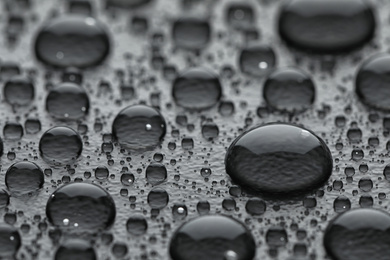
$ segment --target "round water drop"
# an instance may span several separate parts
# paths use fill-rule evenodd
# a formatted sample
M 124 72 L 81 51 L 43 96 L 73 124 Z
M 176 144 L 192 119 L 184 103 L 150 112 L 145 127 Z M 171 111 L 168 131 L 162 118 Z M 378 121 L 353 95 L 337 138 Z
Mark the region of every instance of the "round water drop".
M 184 18 L 174 22 L 173 26 L 172 33 L 173 40 L 176 46 L 180 48 L 194 50 L 198 50 L 203 48 L 210 42 L 211 29 L 208 21 L 199 19 L 191 18 Z
M 129 186 L 133 184 L 135 179 L 134 175 L 129 173 L 123 173 L 121 176 L 121 183 L 126 186 Z
M 278 25 L 280 36 L 291 46 L 307 51 L 323 53 L 334 53 L 348 51 L 363 45 L 373 37 L 375 30 L 375 19 L 372 7 L 364 0 L 293 0 L 287 2 L 282 8 L 280 12 Z
M 166 133 L 166 125 L 165 120 L 159 111 L 151 107 L 143 105 L 137 105 L 133 106 L 130 106 L 122 110 L 116 117 L 112 126 L 112 132 L 117 141 L 125 148 L 137 150 L 148 149 L 152 149 L 159 145 Z
M 31 80 L 25 77 L 21 76 L 14 76 L 6 82 L 5 81 L 4 88 L 4 97 L 7 102 L 12 105 L 22 106 L 30 104 L 34 98 L 35 92 L 34 86 Z
M 16 228 L 7 224 L 1 223 L 0 226 L 0 258 L 3 259 L 14 259 L 15 256 L 21 246 L 21 238 Z
M 173 235 L 170 245 L 170 254 L 173 260 L 196 260 L 200 259 L 209 260 L 225 260 L 227 255 L 236 255 L 235 259 L 246 260 L 251 260 L 255 257 L 256 246 L 253 237 L 250 232 L 243 224 L 229 217 L 218 215 L 213 216 L 204 216 L 191 220 L 180 227 Z
M 266 45 L 262 45 L 257 43 L 251 43 L 246 47 L 242 50 L 239 59 L 239 64 L 242 72 L 249 75 L 254 76 L 260 77 L 265 75 L 265 74 L 269 73 L 270 69 L 274 68 L 276 61 L 276 56 L 272 48 Z
M 315 97 L 315 90 L 314 83 L 308 75 L 299 69 L 295 68 L 287 68 L 283 69 L 278 69 L 271 74 L 267 79 L 264 85 L 263 92 L 263 96 L 268 105 L 272 108 L 280 111 L 295 112 L 302 112 L 307 109 L 313 104 Z
M 70 260 L 68 259 L 77 260 L 94 260 L 96 259 L 96 255 L 94 250 L 90 243 L 84 240 L 74 238 L 69 240 L 68 240 L 59 247 L 56 252 L 54 259 L 57 260 Z
M 169 201 L 169 196 L 167 192 L 164 189 L 160 188 L 155 188 L 149 192 L 147 199 L 148 203 L 152 209 L 161 209 L 167 206 L 167 205 Z
M 68 15 L 51 19 L 39 30 L 35 43 L 35 52 L 38 59 L 48 65 L 65 68 L 66 67 L 77 67 L 81 68 L 99 65 L 105 60 L 110 50 L 110 41 L 107 33 L 100 22 L 91 17 L 87 17 L 80 15 Z
M 325 232 L 324 239 L 324 245 L 327 252 L 330 257 L 335 260 L 355 260 L 368 259 L 385 260 L 389 258 L 390 252 L 390 247 L 388 246 L 390 243 L 390 215 L 387 213 L 379 210 L 371 209 L 355 209 L 346 212 L 338 216 L 331 222 L 329 224 Z
M 44 133 L 41 138 L 39 145 L 39 149 L 42 156 L 46 161 L 51 163 L 58 164 L 64 164 L 74 162 L 81 154 L 83 147 L 81 137 L 73 129 L 66 127 L 53 127 Z
M 148 226 L 146 219 L 142 216 L 138 215 L 130 217 L 127 221 L 126 226 L 127 231 L 130 233 L 130 234 L 138 236 L 146 233 Z
M 189 109 L 196 110 L 200 110 L 209 108 L 213 106 L 218 103 L 222 95 L 222 87 L 218 76 L 211 71 L 204 68 L 197 67 L 188 69 L 176 78 L 173 84 L 172 95 L 177 105 Z
M 273 123 L 254 128 L 244 133 L 235 140 L 229 148 L 225 159 L 226 171 L 234 181 L 249 190 L 272 196 L 286 196 L 297 195 L 311 191 L 323 185 L 328 179 L 332 172 L 332 159 L 330 151 L 323 140 L 310 131 L 294 125 L 281 123 Z
M 372 57 L 365 61 L 359 70 L 356 79 L 356 93 L 359 98 L 362 102 L 368 106 L 379 110 L 390 111 L 390 79 L 388 76 L 390 73 L 390 54 L 380 54 Z
M 97 232 L 111 226 L 114 222 L 116 213 L 115 204 L 109 193 L 97 185 L 85 183 L 72 183 L 61 187 L 54 192 L 49 199 L 46 206 L 46 214 L 50 223 L 62 229 L 77 232 Z
M 73 83 L 63 83 L 50 91 L 46 99 L 46 108 L 50 115 L 55 118 L 62 119 L 79 119 L 83 117 L 88 113 L 89 107 L 89 101 L 88 96 L 84 90 L 79 86 Z
M 149 165 L 146 170 L 146 178 L 148 182 L 149 183 L 153 185 L 157 185 L 165 181 L 167 177 L 167 171 L 166 167 L 162 164 L 158 163 L 153 163 Z
M 24 161 L 20 162 L 14 164 L 10 166 L 6 173 L 5 178 L 5 182 L 9 190 L 14 194 L 18 195 L 22 195 L 32 193 L 37 191 L 43 187 L 44 182 L 44 178 L 43 171 L 36 164 L 31 162 Z

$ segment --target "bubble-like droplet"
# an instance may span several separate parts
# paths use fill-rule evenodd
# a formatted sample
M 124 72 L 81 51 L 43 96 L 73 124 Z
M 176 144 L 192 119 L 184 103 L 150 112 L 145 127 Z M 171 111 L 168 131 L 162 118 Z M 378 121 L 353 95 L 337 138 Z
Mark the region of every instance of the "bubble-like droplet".
M 186 205 L 181 204 L 177 204 L 173 206 L 172 210 L 172 214 L 175 220 L 180 220 L 185 219 L 188 213 L 188 211 Z
M 222 95 L 222 89 L 220 81 L 218 76 L 211 71 L 204 68 L 197 67 L 188 69 L 176 78 L 173 84 L 172 95 L 177 105 L 188 109 L 199 110 L 206 109 L 211 107 L 218 103 Z
M 7 224 L 1 223 L 0 224 L 0 258 L 3 259 L 14 259 L 15 256 L 21 246 L 22 241 L 20 236 L 16 228 Z
M 112 132 L 117 141 L 125 148 L 137 150 L 141 149 L 151 149 L 159 145 L 166 132 L 166 125 L 165 120 L 159 111 L 151 107 L 143 105 L 137 105 L 133 106 L 130 106 L 122 110 L 116 117 L 112 126 Z
M 173 41 L 177 47 L 185 49 L 198 50 L 203 48 L 210 42 L 211 29 L 208 21 L 195 18 L 184 18 L 174 22 L 172 32 Z
M 362 46 L 373 37 L 375 30 L 375 18 L 371 6 L 364 0 L 318 0 L 314 1 L 310 0 L 293 0 L 287 2 L 282 8 L 279 17 L 279 32 L 282 38 L 291 46 L 307 51 L 326 53 L 344 52 Z
M 286 68 L 284 69 L 278 69 L 271 74 L 267 79 L 264 85 L 263 92 L 263 96 L 268 105 L 276 110 L 292 112 L 301 112 L 309 108 L 313 104 L 315 97 L 315 90 L 314 83 L 308 75 L 299 69 L 295 68 Z
M 212 140 L 218 137 L 219 133 L 219 129 L 217 125 L 214 123 L 207 123 L 202 126 L 202 135 L 205 139 L 210 140 Z
M 225 159 L 226 171 L 236 183 L 253 191 L 275 196 L 280 195 L 284 196 L 297 195 L 302 193 L 306 193 L 323 185 L 328 179 L 332 172 L 332 159 L 330 151 L 323 140 L 310 131 L 294 125 L 279 123 L 273 123 L 254 128 L 244 133 L 235 140 L 229 148 Z
M 58 164 L 63 164 L 70 163 L 76 160 L 81 154 L 83 147 L 81 137 L 73 129 L 66 127 L 53 127 L 44 133 L 41 138 L 39 145 L 39 149 L 42 156 L 44 160 L 51 163 Z
M 146 169 L 146 176 L 148 183 L 152 184 L 153 185 L 157 185 L 165 181 L 167 177 L 167 171 L 166 167 L 162 164 L 158 163 L 151 163 Z
M 12 105 L 16 105 L 21 106 L 30 104 L 34 98 L 35 92 L 34 86 L 31 80 L 25 77 L 21 76 L 14 76 L 6 82 L 5 81 L 4 88 L 4 97 L 7 102 Z
M 35 52 L 38 59 L 48 65 L 65 68 L 66 67 L 77 67 L 81 68 L 99 65 L 108 56 L 110 49 L 110 41 L 107 33 L 100 22 L 91 17 L 87 17 L 80 15 L 67 15 L 60 17 L 51 19 L 41 28 L 37 36 L 35 44 Z
M 4 138 L 7 140 L 20 140 L 23 136 L 23 127 L 19 123 L 13 122 L 7 122 L 3 129 Z
M 197 260 L 201 259 L 206 260 L 225 259 L 227 252 L 231 251 L 230 255 L 234 252 L 238 258 L 235 259 L 246 260 L 251 260 L 255 257 L 256 247 L 253 237 L 250 232 L 243 224 L 229 217 L 217 215 L 213 216 L 209 216 L 204 216 L 191 220 L 180 227 L 173 235 L 170 245 L 170 254 L 173 260 Z
M 252 76 L 261 77 L 265 75 L 270 72 L 270 69 L 273 69 L 276 63 L 276 57 L 273 49 L 269 46 L 256 43 L 251 43 L 241 51 L 239 62 L 240 67 L 242 72 Z
M 388 246 L 390 243 L 390 216 L 385 212 L 379 210 L 369 209 L 355 209 L 346 212 L 336 217 L 333 221 L 329 223 L 324 236 L 324 245 L 327 252 L 332 259 L 337 260 L 356 260 L 365 259 L 388 260 L 390 253 L 390 247 Z
M 286 245 L 288 241 L 287 233 L 284 228 L 278 227 L 271 227 L 266 233 L 266 241 L 269 246 L 277 247 Z
M 50 223 L 64 230 L 68 230 L 74 232 L 96 232 L 108 228 L 114 223 L 116 212 L 115 204 L 109 193 L 97 185 L 85 183 L 72 183 L 61 187 L 54 192 L 49 199 L 46 206 L 46 214 Z
M 46 99 L 46 108 L 50 115 L 55 118 L 62 119 L 79 119 L 83 117 L 88 113 L 89 107 L 89 101 L 87 93 L 79 86 L 73 83 L 63 83 L 50 91 Z
M 123 173 L 121 176 L 121 183 L 126 186 L 129 186 L 133 184 L 135 179 L 134 175 L 129 173 Z
M 390 73 L 390 54 L 379 54 L 372 57 L 365 61 L 359 70 L 356 79 L 356 91 L 357 95 L 362 102 L 367 105 L 375 109 L 387 111 L 390 111 L 390 80 L 388 76 Z
M 142 216 L 141 215 L 137 215 L 131 217 L 127 220 L 126 227 L 127 230 L 130 234 L 138 236 L 146 233 L 148 226 L 146 219 Z
M 102 180 L 107 179 L 109 175 L 109 171 L 107 167 L 103 166 L 98 166 L 95 170 L 95 177 L 100 180 Z
M 149 192 L 147 199 L 148 203 L 152 209 L 161 209 L 168 205 L 169 200 L 169 196 L 167 192 L 164 189 L 160 188 L 155 188 Z
M 57 260 L 70 260 L 68 259 L 76 260 L 80 259 L 81 260 L 94 260 L 96 259 L 96 255 L 94 250 L 90 243 L 84 240 L 79 239 L 75 238 L 71 238 L 73 239 L 68 240 L 64 243 L 60 245 L 60 246 L 57 250 L 54 259 Z
M 248 213 L 252 215 L 260 215 L 264 214 L 266 210 L 266 206 L 265 202 L 259 199 L 254 198 L 247 201 L 245 208 Z
M 339 213 L 347 211 L 351 208 L 351 203 L 349 199 L 347 197 L 343 196 L 339 196 L 334 200 L 333 207 L 335 212 Z
M 37 164 L 30 162 L 25 161 L 19 162 L 14 164 L 9 167 L 6 173 L 5 178 L 5 182 L 7 187 L 11 192 L 12 194 L 21 195 L 32 193 L 37 191 L 43 187 L 44 181 L 44 176 L 42 171 Z

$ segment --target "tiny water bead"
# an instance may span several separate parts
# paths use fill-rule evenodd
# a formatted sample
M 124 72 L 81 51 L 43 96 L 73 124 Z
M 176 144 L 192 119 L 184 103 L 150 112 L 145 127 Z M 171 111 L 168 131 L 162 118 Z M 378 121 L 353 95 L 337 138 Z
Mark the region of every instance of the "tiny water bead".
M 43 134 L 40 140 L 39 147 L 40 152 L 44 160 L 51 163 L 58 164 L 63 164 L 70 163 L 76 160 L 81 154 L 83 147 L 81 138 L 76 131 L 70 128 L 66 127 L 53 127 L 47 131 Z
M 37 35 L 35 43 L 35 53 L 38 59 L 44 63 L 51 66 L 64 68 L 69 67 L 77 67 L 81 68 L 99 65 L 106 59 L 110 51 L 110 42 L 108 34 L 101 23 L 94 18 L 81 15 L 67 15 L 60 17 L 51 19 L 41 28 Z
M 167 177 L 167 171 L 166 167 L 162 164 L 158 163 L 151 163 L 146 169 L 146 178 L 148 182 L 149 183 L 153 185 L 157 185 L 165 181 Z
M 114 223 L 116 212 L 115 204 L 109 193 L 97 185 L 85 183 L 71 183 L 61 187 L 54 192 L 49 199 L 46 206 L 46 214 L 50 223 L 64 230 L 87 232 L 95 232 L 106 229 Z
M 315 97 L 315 86 L 309 75 L 308 75 L 299 69 L 295 68 L 286 68 L 282 69 L 278 69 L 271 73 L 264 84 L 263 96 L 268 105 L 272 108 L 280 111 L 295 112 L 302 112 L 307 109 L 313 104 Z
M 172 91 L 172 95 L 177 105 L 189 109 L 196 110 L 200 110 L 209 108 L 217 104 L 221 98 L 222 94 L 222 87 L 219 78 L 215 73 L 208 69 L 199 67 L 190 68 L 185 71 L 174 80 Z
M 10 166 L 6 173 L 5 178 L 5 182 L 7 187 L 11 192 L 13 194 L 20 195 L 29 194 L 37 191 L 43 187 L 44 181 L 44 177 L 43 172 L 37 164 L 30 162 L 25 161 L 21 162 L 18 162 Z
M 374 14 L 371 6 L 364 0 L 293 0 L 287 2 L 281 9 L 279 16 L 278 27 L 281 38 L 293 47 L 307 51 L 322 53 L 335 53 L 348 51 L 360 47 L 370 40 L 374 35 L 376 24 Z
M 356 93 L 359 98 L 362 102 L 368 106 L 379 110 L 390 111 L 390 80 L 388 76 L 390 73 L 390 54 L 378 54 L 366 60 L 358 71 L 356 79 Z
M 194 50 L 198 50 L 206 47 L 210 40 L 211 33 L 211 29 L 208 21 L 195 18 L 184 18 L 174 22 L 172 32 L 172 37 L 174 42 L 176 46 L 180 48 Z
M 242 72 L 249 75 L 257 77 L 261 77 L 269 73 L 271 69 L 273 69 L 276 63 L 276 56 L 273 50 L 270 46 L 256 43 L 251 43 L 241 51 L 239 59 L 239 64 Z
M 388 246 L 390 242 L 390 216 L 385 212 L 378 210 L 364 208 L 366 209 L 356 209 L 348 211 L 338 216 L 330 223 L 329 223 L 324 236 L 324 245 L 327 252 L 330 257 L 335 260 L 353 260 L 370 259 L 383 260 L 388 259 L 390 252 L 390 247 Z
M 233 142 L 229 148 L 225 158 L 226 172 L 229 174 L 233 181 L 247 189 L 267 195 L 278 196 L 284 196 L 299 195 L 313 190 L 323 185 L 328 179 L 332 172 L 332 157 L 330 152 L 324 141 L 310 131 L 298 126 L 282 123 L 273 123 L 256 127 L 242 134 Z
M 63 83 L 50 91 L 46 99 L 46 109 L 52 117 L 59 119 L 72 119 L 74 120 L 82 118 L 88 113 L 89 107 L 89 99 L 87 93 L 79 85 L 72 83 Z
M 34 85 L 30 79 L 26 77 L 20 76 L 14 76 L 6 82 L 5 81 L 4 88 L 4 97 L 7 102 L 12 105 L 22 106 L 30 104 L 33 100 L 35 95 L 35 90 Z
M 57 260 L 93 260 L 97 259 L 96 256 L 95 252 L 92 246 L 89 242 L 79 239 L 76 238 L 68 240 L 60 246 L 57 250 L 54 259 Z
M 21 246 L 22 241 L 20 236 L 19 233 L 16 228 L 10 225 L 2 223 L 0 223 L 0 258 L 3 259 L 15 259 L 15 256 Z
M 138 236 L 145 234 L 147 230 L 148 226 L 146 219 L 142 216 L 140 215 L 136 215 L 131 217 L 127 220 L 126 225 L 127 232 L 128 232 L 133 235 Z
M 199 259 L 210 260 L 222 260 L 226 259 L 226 255 L 231 255 L 236 254 L 234 259 L 247 260 L 251 260 L 255 257 L 256 246 L 251 233 L 243 224 L 232 218 L 220 215 L 209 215 L 200 217 L 192 220 L 181 226 L 174 234 L 170 244 L 170 254 L 173 260 L 195 260 Z
M 112 126 L 112 133 L 121 146 L 127 149 L 139 150 L 140 149 L 152 149 L 159 145 L 166 133 L 166 125 L 165 120 L 159 111 L 151 107 L 143 105 L 135 105 L 124 108 L 116 117 Z

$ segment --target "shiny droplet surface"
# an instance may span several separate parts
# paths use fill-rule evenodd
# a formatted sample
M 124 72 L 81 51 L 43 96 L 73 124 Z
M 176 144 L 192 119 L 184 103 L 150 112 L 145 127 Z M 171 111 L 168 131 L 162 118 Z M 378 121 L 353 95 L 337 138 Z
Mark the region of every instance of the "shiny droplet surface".
M 110 42 L 108 34 L 99 21 L 91 17 L 86 17 L 82 15 L 68 15 L 51 19 L 41 28 L 37 35 L 35 43 L 35 53 L 38 59 L 44 63 L 51 66 L 64 68 L 67 67 L 77 67 L 81 68 L 99 65 L 106 59 L 110 51 Z
M 50 223 L 64 230 L 75 232 L 95 232 L 106 229 L 114 223 L 116 212 L 115 204 L 110 194 L 99 186 L 93 184 L 83 183 L 71 183 L 61 187 L 54 192 L 49 199 L 46 206 L 46 214 Z
M 0 227 L 0 258 L 3 259 L 14 259 L 14 257 L 18 251 L 21 246 L 22 242 L 19 233 L 16 228 L 10 225 L 1 222 Z
M 43 134 L 40 140 L 39 147 L 40 152 L 43 158 L 48 162 L 55 164 L 63 164 L 70 163 L 76 160 L 81 154 L 83 147 L 81 137 L 73 129 L 66 127 L 53 127 L 47 131 Z
M 43 172 L 37 164 L 30 162 L 25 161 L 19 162 L 14 164 L 9 167 L 6 173 L 5 178 L 5 182 L 7 187 L 11 192 L 12 194 L 21 195 L 32 193 L 37 191 L 43 187 L 44 181 L 44 177 Z
M 362 102 L 368 106 L 379 110 L 390 111 L 390 54 L 378 54 L 368 59 L 363 63 L 358 72 L 356 79 L 356 93 L 359 98 Z
M 315 87 L 313 82 L 308 75 L 299 69 L 295 68 L 285 68 L 283 69 L 278 69 L 271 73 L 264 84 L 263 92 L 263 96 L 268 105 L 272 108 L 281 111 L 285 111 L 293 113 L 297 112 L 301 112 L 309 108 L 313 104 L 315 97 Z
M 164 189 L 160 188 L 155 188 L 149 192 L 147 199 L 148 204 L 149 204 L 152 209 L 161 209 L 167 206 L 167 205 L 169 201 L 169 196 L 167 192 Z
M 96 255 L 94 250 L 90 243 L 84 240 L 76 238 L 72 239 L 71 239 L 60 245 L 55 254 L 54 260 L 94 260 L 96 259 Z
M 324 236 L 324 245 L 327 252 L 332 259 L 337 260 L 351 260 L 372 259 L 383 260 L 388 259 L 390 252 L 389 244 L 390 242 L 390 217 L 388 213 L 379 210 L 371 209 L 355 209 L 346 212 L 336 217 L 333 221 L 329 223 Z
M 210 40 L 211 29 L 208 21 L 194 18 L 184 18 L 174 22 L 173 26 L 172 33 L 173 40 L 176 46 L 180 48 L 194 50 L 198 50 L 206 47 Z
M 261 77 L 269 73 L 271 69 L 273 69 L 276 64 L 276 56 L 273 50 L 270 46 L 265 45 L 256 43 L 251 43 L 241 51 L 239 59 L 239 65 L 242 72 L 251 76 Z
M 116 117 L 112 126 L 112 133 L 116 139 L 124 148 L 137 150 L 141 149 L 152 149 L 160 144 L 166 132 L 166 124 L 164 119 L 160 112 L 154 108 L 143 105 L 133 105 L 135 106 L 130 106 L 122 110 Z
M 199 110 L 210 108 L 218 103 L 222 95 L 222 87 L 218 76 L 211 71 L 204 68 L 197 67 L 188 69 L 176 78 L 173 84 L 172 95 L 177 105 L 188 109 Z
M 195 260 L 199 259 L 210 260 L 222 260 L 226 259 L 226 255 L 231 255 L 234 253 L 237 257 L 234 259 L 247 260 L 253 260 L 256 250 L 256 246 L 251 233 L 243 224 L 229 217 L 219 215 L 198 217 L 190 221 L 181 226 L 174 234 L 171 241 L 169 251 L 173 260 Z
M 63 83 L 50 91 L 46 99 L 46 109 L 52 117 L 59 119 L 72 119 L 74 120 L 82 118 L 88 113 L 89 107 L 89 100 L 88 96 L 81 86 L 73 83 Z
M 148 183 L 152 184 L 153 185 L 157 185 L 165 181 L 167 177 L 167 171 L 166 167 L 162 164 L 156 163 L 151 163 L 146 169 L 146 176 Z
M 144 216 L 137 215 L 129 218 L 126 223 L 126 228 L 129 233 L 136 236 L 142 235 L 146 233 L 148 226 L 147 222 Z
M 373 10 L 366 0 L 293 0 L 287 2 L 281 9 L 279 16 L 278 27 L 280 35 L 289 45 L 307 51 L 323 53 L 333 53 L 349 51 L 355 48 L 360 47 L 370 40 L 374 35 L 376 24 Z
M 225 159 L 226 171 L 235 182 L 250 190 L 270 195 L 280 195 L 284 196 L 297 195 L 301 193 L 306 193 L 323 185 L 332 173 L 332 158 L 329 150 L 323 140 L 310 131 L 295 125 L 279 123 L 274 123 L 253 128 L 240 136 L 233 142 L 229 148 Z
M 7 102 L 12 105 L 22 106 L 30 104 L 33 100 L 35 95 L 35 90 L 34 85 L 30 79 L 26 77 L 20 76 L 15 76 L 10 79 L 4 84 L 4 97 Z

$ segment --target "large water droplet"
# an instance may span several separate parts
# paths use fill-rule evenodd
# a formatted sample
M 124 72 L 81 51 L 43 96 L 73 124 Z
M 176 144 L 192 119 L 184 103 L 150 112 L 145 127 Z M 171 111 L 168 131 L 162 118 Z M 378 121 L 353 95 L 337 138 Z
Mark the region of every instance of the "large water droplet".
M 20 162 L 14 164 L 10 166 L 6 173 L 5 178 L 5 182 L 9 190 L 14 194 L 18 195 L 22 195 L 32 193 L 37 191 L 43 187 L 44 181 L 44 176 L 42 171 L 36 164 L 31 162 L 24 161 Z
M 7 224 L 1 223 L 0 226 L 0 258 L 3 259 L 14 259 L 15 256 L 21 245 L 21 238 L 16 228 Z

